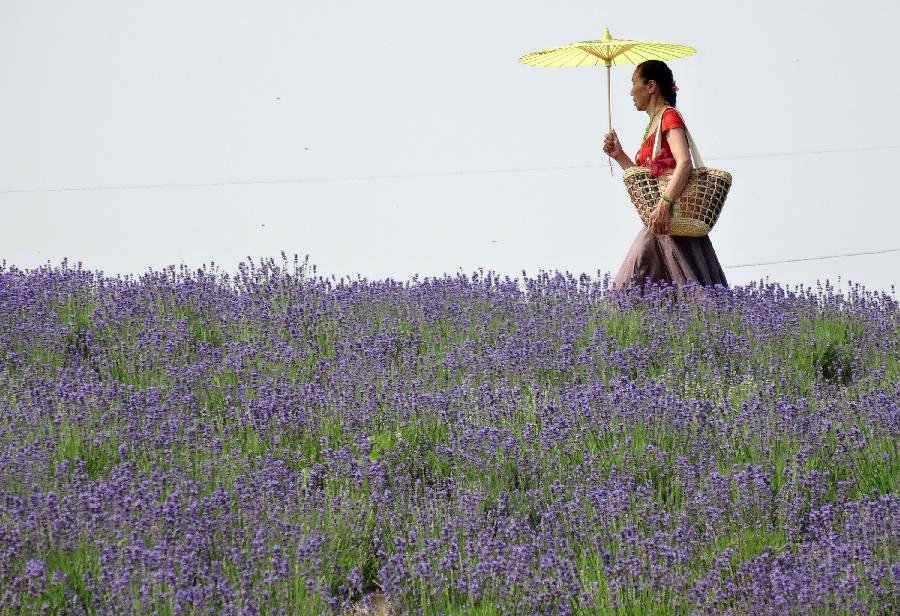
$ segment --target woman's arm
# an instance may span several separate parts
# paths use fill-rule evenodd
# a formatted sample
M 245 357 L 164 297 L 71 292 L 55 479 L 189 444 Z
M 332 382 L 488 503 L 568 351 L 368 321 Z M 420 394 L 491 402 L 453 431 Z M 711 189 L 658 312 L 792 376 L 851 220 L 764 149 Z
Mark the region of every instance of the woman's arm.
M 676 167 L 666 188 L 665 194 L 671 201 L 677 201 L 689 181 L 692 165 L 686 133 L 683 128 L 674 128 L 666 132 L 666 137 L 676 163 Z
M 684 128 L 674 128 L 666 131 L 666 137 L 669 147 L 676 162 L 676 166 L 663 194 L 667 198 L 673 202 L 677 201 L 689 181 L 692 166 L 686 134 Z M 649 227 L 652 232 L 658 234 L 668 234 L 671 215 L 672 204 L 661 198 L 649 221 Z

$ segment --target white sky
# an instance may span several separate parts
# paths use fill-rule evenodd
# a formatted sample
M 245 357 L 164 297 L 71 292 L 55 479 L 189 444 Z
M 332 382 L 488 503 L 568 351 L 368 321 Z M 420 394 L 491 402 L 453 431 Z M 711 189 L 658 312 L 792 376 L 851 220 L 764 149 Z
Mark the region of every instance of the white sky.
M 484 268 L 514 275 L 556 269 L 578 272 L 616 271 L 640 226 L 617 170 L 611 178 L 601 147 L 606 127 L 605 69 L 558 69 L 521 66 L 518 56 L 545 47 L 599 37 L 607 25 L 614 36 L 688 44 L 699 54 L 670 62 L 680 88 L 679 105 L 708 163 L 732 171 L 735 185 L 711 238 L 732 285 L 767 278 L 790 285 L 850 279 L 889 292 L 900 270 L 900 253 L 733 269 L 729 265 L 900 247 L 900 201 L 896 179 L 900 165 L 896 29 L 900 19 L 897 2 L 866 0 L 854 2 L 563 2 L 459 0 L 450 4 L 405 0 L 323 2 L 192 0 L 0 0 L 0 259 L 28 268 L 67 257 L 110 274 L 135 274 L 173 264 L 215 263 L 230 272 L 244 259 L 308 253 L 321 273 L 399 279 Z M 648 118 L 630 105 L 630 66 L 613 68 L 613 122 L 629 153 L 635 151 Z M 57 191 L 69 188 L 244 182 L 524 169 L 584 166 L 566 170 L 174 188 Z M 747 158 L 751 155 L 878 147 L 872 151 Z

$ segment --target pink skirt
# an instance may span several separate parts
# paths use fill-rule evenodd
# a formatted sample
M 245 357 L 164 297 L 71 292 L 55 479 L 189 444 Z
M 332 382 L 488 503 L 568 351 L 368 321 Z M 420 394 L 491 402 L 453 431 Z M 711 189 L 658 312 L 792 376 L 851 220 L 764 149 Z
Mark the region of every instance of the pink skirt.
M 632 286 L 638 286 L 643 290 L 648 278 L 653 283 L 671 283 L 680 284 L 693 283 L 705 286 L 718 285 L 728 286 L 725 275 L 708 236 L 700 237 L 691 237 L 660 235 L 653 234 L 647 227 L 643 227 L 632 244 L 614 279 L 613 287 L 617 289 L 626 289 Z

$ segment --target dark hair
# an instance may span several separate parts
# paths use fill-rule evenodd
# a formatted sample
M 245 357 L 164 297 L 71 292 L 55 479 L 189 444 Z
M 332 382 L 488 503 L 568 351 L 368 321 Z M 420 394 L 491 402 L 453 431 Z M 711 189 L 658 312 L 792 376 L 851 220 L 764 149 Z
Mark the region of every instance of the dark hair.
M 676 107 L 676 93 L 674 89 L 674 78 L 671 70 L 665 62 L 658 60 L 647 60 L 638 65 L 636 70 L 641 78 L 646 82 L 650 80 L 654 80 L 658 87 L 662 96 L 672 107 Z

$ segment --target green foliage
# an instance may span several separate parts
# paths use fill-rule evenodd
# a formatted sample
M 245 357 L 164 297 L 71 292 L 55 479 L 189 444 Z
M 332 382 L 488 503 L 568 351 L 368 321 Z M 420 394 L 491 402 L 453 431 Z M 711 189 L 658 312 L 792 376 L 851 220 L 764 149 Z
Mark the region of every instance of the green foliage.
M 861 450 L 853 453 L 851 457 L 855 472 L 856 484 L 855 496 L 871 495 L 873 492 L 880 495 L 900 493 L 900 446 L 896 440 L 882 436 L 869 440 Z
M 854 349 L 857 342 L 862 336 L 863 325 L 846 317 L 834 317 L 821 315 L 814 318 L 801 320 L 799 327 L 799 335 L 795 338 L 786 340 L 793 343 L 789 349 L 790 359 L 799 372 L 805 376 L 808 384 L 818 379 L 846 387 L 852 383 L 854 376 L 853 371 Z
M 735 552 L 731 557 L 731 564 L 735 569 L 741 563 L 747 562 L 754 557 L 767 551 L 777 553 L 786 547 L 787 539 L 783 530 L 766 530 L 759 528 L 735 528 L 730 532 L 715 538 L 705 556 L 710 559 L 714 556 L 720 554 L 726 549 L 732 548 Z
M 597 326 L 601 327 L 605 335 L 612 339 L 619 348 L 627 348 L 635 344 L 641 344 L 647 339 L 644 324 L 644 313 L 640 310 L 634 309 L 625 312 L 617 311 L 610 312 L 601 319 Z
M 120 462 L 118 451 L 119 440 L 114 430 L 99 430 L 94 426 L 79 426 L 65 422 L 59 427 L 55 458 L 55 462 L 68 461 L 71 469 L 79 459 L 85 464 L 84 469 L 88 476 L 94 479 L 105 474 L 116 464 Z

